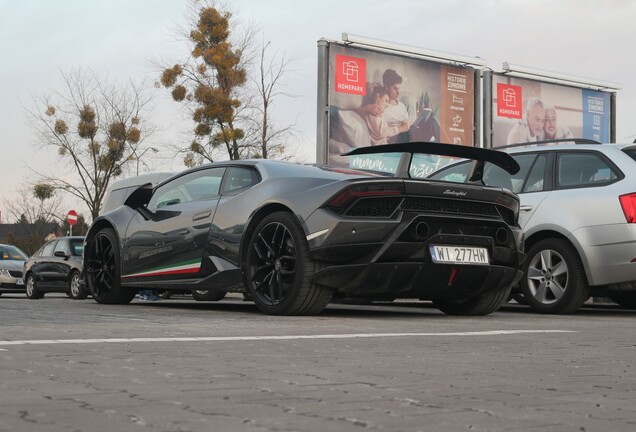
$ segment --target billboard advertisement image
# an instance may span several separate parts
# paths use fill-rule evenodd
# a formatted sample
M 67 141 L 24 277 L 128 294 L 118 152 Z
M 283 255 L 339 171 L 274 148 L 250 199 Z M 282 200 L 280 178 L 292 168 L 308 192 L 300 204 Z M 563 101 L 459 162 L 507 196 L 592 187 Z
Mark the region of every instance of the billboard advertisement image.
M 578 88 L 497 74 L 492 74 L 493 99 L 492 146 L 496 147 L 512 144 L 551 139 L 585 138 L 603 142 L 609 142 L 611 120 L 610 93 L 601 91 Z
M 384 162 L 381 156 L 360 160 L 350 160 L 340 155 L 358 147 L 391 143 L 421 141 L 440 142 L 474 146 L 475 96 L 474 89 L 475 69 L 452 66 L 408 56 L 357 48 L 337 43 L 330 43 L 328 54 L 328 79 L 326 85 L 328 112 L 326 118 L 327 164 L 334 166 L 362 167 L 390 171 L 389 166 L 393 166 L 395 155 L 388 157 Z M 429 171 L 423 166 L 422 176 Z

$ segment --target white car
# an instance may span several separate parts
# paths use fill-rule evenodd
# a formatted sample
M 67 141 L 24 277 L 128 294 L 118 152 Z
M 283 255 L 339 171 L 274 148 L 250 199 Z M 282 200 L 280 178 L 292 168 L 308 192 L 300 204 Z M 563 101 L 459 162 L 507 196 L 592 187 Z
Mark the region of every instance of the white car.
M 609 297 L 617 303 L 630 308 L 636 307 L 636 144 L 559 144 L 549 143 L 544 145 L 510 146 L 504 149 L 521 165 L 521 170 L 512 176 L 495 166 L 486 164 L 482 178 L 486 185 L 506 187 L 519 195 L 521 201 L 519 225 L 524 229 L 527 258 L 523 266 L 524 274 L 520 287 L 526 302 L 535 310 L 544 313 L 570 313 L 576 311 L 590 296 Z M 455 182 L 466 182 L 470 177 L 471 163 L 462 161 L 436 171 L 430 178 Z
M 25 287 L 23 279 L 23 270 L 25 261 L 29 256 L 15 246 L 4 244 L 0 244 L 0 295 L 3 293 L 25 293 Z

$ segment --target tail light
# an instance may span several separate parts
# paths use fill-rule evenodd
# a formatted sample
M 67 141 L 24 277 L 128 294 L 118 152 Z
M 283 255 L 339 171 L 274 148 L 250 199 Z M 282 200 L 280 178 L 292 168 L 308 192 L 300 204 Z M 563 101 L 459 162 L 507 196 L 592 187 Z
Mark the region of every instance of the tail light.
M 620 196 L 619 197 L 620 203 L 625 216 L 628 223 L 636 223 L 636 193 L 632 193 Z
M 332 198 L 325 205 L 337 213 L 342 213 L 352 204 L 357 200 L 361 198 L 393 196 L 404 195 L 405 192 L 403 184 L 399 183 L 400 184 L 368 184 L 351 186 L 341 191 Z
M 511 210 L 514 216 L 514 223 L 517 223 L 519 214 L 520 204 L 518 200 L 511 196 L 503 193 L 499 195 L 495 204 L 503 206 Z

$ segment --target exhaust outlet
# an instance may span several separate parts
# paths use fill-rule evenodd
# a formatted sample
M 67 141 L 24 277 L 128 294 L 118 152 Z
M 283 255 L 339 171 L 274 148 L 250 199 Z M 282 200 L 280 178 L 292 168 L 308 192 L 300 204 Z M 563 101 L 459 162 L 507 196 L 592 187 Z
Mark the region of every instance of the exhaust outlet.
M 416 235 L 421 239 L 427 239 L 430 234 L 430 232 L 428 224 L 424 222 L 421 222 L 416 225 Z
M 496 231 L 495 238 L 498 244 L 504 244 L 508 242 L 508 234 L 507 230 L 503 228 L 500 228 Z

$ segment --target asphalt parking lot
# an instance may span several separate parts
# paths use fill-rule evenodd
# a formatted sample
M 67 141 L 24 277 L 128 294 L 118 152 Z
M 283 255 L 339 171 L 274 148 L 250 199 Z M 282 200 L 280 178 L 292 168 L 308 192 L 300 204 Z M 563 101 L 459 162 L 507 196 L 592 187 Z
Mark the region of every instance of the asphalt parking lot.
M 536 315 L 523 306 L 509 305 L 489 316 L 472 318 L 446 316 L 426 303 L 410 302 L 375 305 L 333 305 L 316 317 L 276 317 L 260 314 L 254 305 L 235 296 L 217 303 L 196 302 L 187 297 L 155 302 L 134 301 L 126 306 L 102 306 L 90 300 L 73 301 L 60 294 L 51 294 L 42 300 L 28 300 L 17 294 L 0 296 L 0 431 L 386 431 L 632 431 L 636 429 L 636 388 L 634 368 L 636 311 L 622 310 L 613 305 L 588 305 L 572 316 Z

